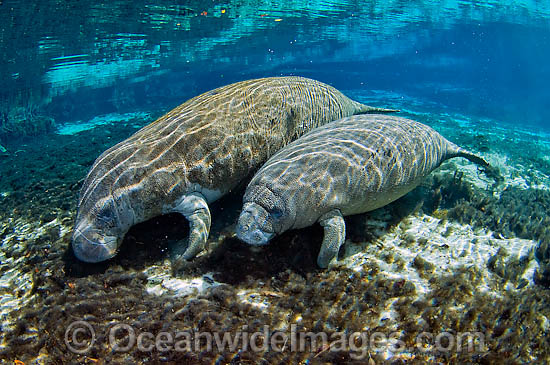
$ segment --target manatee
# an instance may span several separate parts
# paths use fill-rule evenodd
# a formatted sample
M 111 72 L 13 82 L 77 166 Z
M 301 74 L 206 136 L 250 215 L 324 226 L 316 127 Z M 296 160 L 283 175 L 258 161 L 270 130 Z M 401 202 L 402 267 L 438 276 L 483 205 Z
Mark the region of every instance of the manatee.
M 243 200 L 243 208 L 237 224 L 237 236 L 248 244 L 258 246 L 267 244 L 274 236 L 290 229 L 299 229 L 319 222 L 324 229 L 324 236 L 317 262 L 320 267 L 326 268 L 338 252 L 345 239 L 345 225 L 343 216 L 362 213 L 379 208 L 401 197 L 417 186 L 425 177 L 445 160 L 456 157 L 464 157 L 484 168 L 490 167 L 486 161 L 449 141 L 430 127 L 405 118 L 383 115 L 356 115 L 332 122 L 311 131 L 274 154 L 258 171 L 247 186 Z
M 81 189 L 72 242 L 73 251 L 78 259 L 88 262 L 98 262 L 114 257 L 129 227 L 159 215 L 177 211 L 187 218 L 190 227 L 189 244 L 181 248 L 175 260 L 191 259 L 204 249 L 209 233 L 211 218 L 208 204 L 223 196 L 258 169 L 273 153 L 313 128 L 349 115 L 374 112 L 388 112 L 392 110 L 371 107 L 351 100 L 333 87 L 314 80 L 300 77 L 273 77 L 240 82 L 212 90 L 189 100 L 101 154 L 90 169 Z

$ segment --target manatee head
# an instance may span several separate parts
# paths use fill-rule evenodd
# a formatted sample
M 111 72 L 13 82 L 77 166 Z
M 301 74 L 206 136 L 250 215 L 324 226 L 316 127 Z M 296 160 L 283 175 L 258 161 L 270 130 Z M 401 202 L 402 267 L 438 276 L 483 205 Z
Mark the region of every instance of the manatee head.
M 139 198 L 143 196 L 142 189 L 136 183 L 136 176 L 140 176 L 140 172 L 131 166 L 138 165 L 132 157 L 138 154 L 133 148 L 123 148 L 123 141 L 117 145 L 109 149 L 99 156 L 88 173 L 81 189 L 78 206 L 78 212 L 73 230 L 72 245 L 75 256 L 82 261 L 93 263 L 107 260 L 115 255 L 126 233 L 132 225 L 142 220 L 142 208 L 136 204 L 131 204 L 132 200 L 142 202 Z
M 103 261 L 109 259 L 115 255 L 126 233 L 134 222 L 134 213 L 131 207 L 128 206 L 127 199 L 121 199 L 115 200 L 111 195 L 97 201 L 93 208 L 89 210 L 79 210 L 72 238 L 72 244 L 73 250 L 77 258 L 83 261 L 93 263 Z
M 251 245 L 259 246 L 267 244 L 275 235 L 284 232 L 292 226 L 294 220 L 294 216 L 280 196 L 264 186 L 249 186 L 245 194 L 243 209 L 239 217 L 237 227 L 237 237 L 242 240 Z
M 73 251 L 78 259 L 88 262 L 98 262 L 106 260 L 114 256 L 123 240 L 124 236 L 133 225 L 168 212 L 173 208 L 170 204 L 182 196 L 185 186 L 177 172 L 186 169 L 180 162 L 181 158 L 174 151 L 166 150 L 164 146 L 153 143 L 145 143 L 138 140 L 139 132 L 132 137 L 110 148 L 97 158 L 84 181 L 80 194 L 78 209 L 72 240 Z

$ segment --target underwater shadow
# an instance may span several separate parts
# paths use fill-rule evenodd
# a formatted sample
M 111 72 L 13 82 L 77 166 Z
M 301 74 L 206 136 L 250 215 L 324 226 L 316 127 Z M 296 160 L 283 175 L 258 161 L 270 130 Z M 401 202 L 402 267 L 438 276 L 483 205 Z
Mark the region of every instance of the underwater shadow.
M 104 262 L 93 263 L 89 263 L 81 261 L 75 256 L 71 244 L 69 243 L 62 259 L 65 264 L 65 271 L 68 276 L 77 277 L 82 277 L 105 273 L 110 267 L 119 266 L 126 270 L 133 270 L 138 271 L 161 261 L 167 257 L 170 245 L 176 242 L 185 241 L 188 235 L 188 222 L 184 217 L 178 214 L 167 214 L 169 215 L 160 216 L 134 226 L 129 231 L 125 236 L 116 256 Z
M 209 273 L 214 273 L 214 277 L 217 281 L 233 285 L 238 285 L 253 280 L 267 280 L 281 273 L 289 270 L 305 278 L 309 273 L 321 270 L 316 262 L 323 236 L 323 231 L 320 226 L 315 225 L 304 229 L 288 231 L 272 240 L 268 245 L 257 248 L 248 245 L 235 237 L 227 237 L 209 253 L 182 270 L 180 274 L 203 275 Z

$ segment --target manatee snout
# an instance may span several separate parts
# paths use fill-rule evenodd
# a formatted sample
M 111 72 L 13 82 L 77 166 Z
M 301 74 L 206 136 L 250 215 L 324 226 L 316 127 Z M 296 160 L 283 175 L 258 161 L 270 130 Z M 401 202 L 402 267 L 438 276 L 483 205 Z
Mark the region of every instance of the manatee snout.
M 95 205 L 83 213 L 79 213 L 77 217 L 72 239 L 72 246 L 76 257 L 83 261 L 93 263 L 100 262 L 111 258 L 116 255 L 118 249 L 126 233 L 136 220 L 136 211 L 127 196 L 121 196 L 116 199 L 112 197 L 99 200 Z
M 242 211 L 239 217 L 236 231 L 237 233 L 237 237 L 243 241 L 251 245 L 258 246 L 267 244 L 275 234 L 271 221 L 272 219 L 269 213 L 261 206 L 255 203 L 245 203 Z
M 72 245 L 75 256 L 80 260 L 91 263 L 100 262 L 111 258 L 116 254 L 120 239 L 118 237 L 106 235 L 86 222 L 81 222 L 75 229 L 72 239 Z

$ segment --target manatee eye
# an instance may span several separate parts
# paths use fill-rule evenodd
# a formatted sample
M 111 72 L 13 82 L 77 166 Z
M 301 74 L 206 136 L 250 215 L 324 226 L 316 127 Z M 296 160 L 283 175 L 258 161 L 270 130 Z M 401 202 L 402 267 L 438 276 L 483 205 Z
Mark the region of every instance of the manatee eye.
M 272 209 L 271 213 L 272 217 L 276 219 L 280 218 L 283 214 L 282 210 L 276 207 Z
M 114 211 L 111 207 L 107 207 L 100 210 L 96 217 L 98 221 L 99 222 L 106 226 L 113 226 L 115 217 Z

